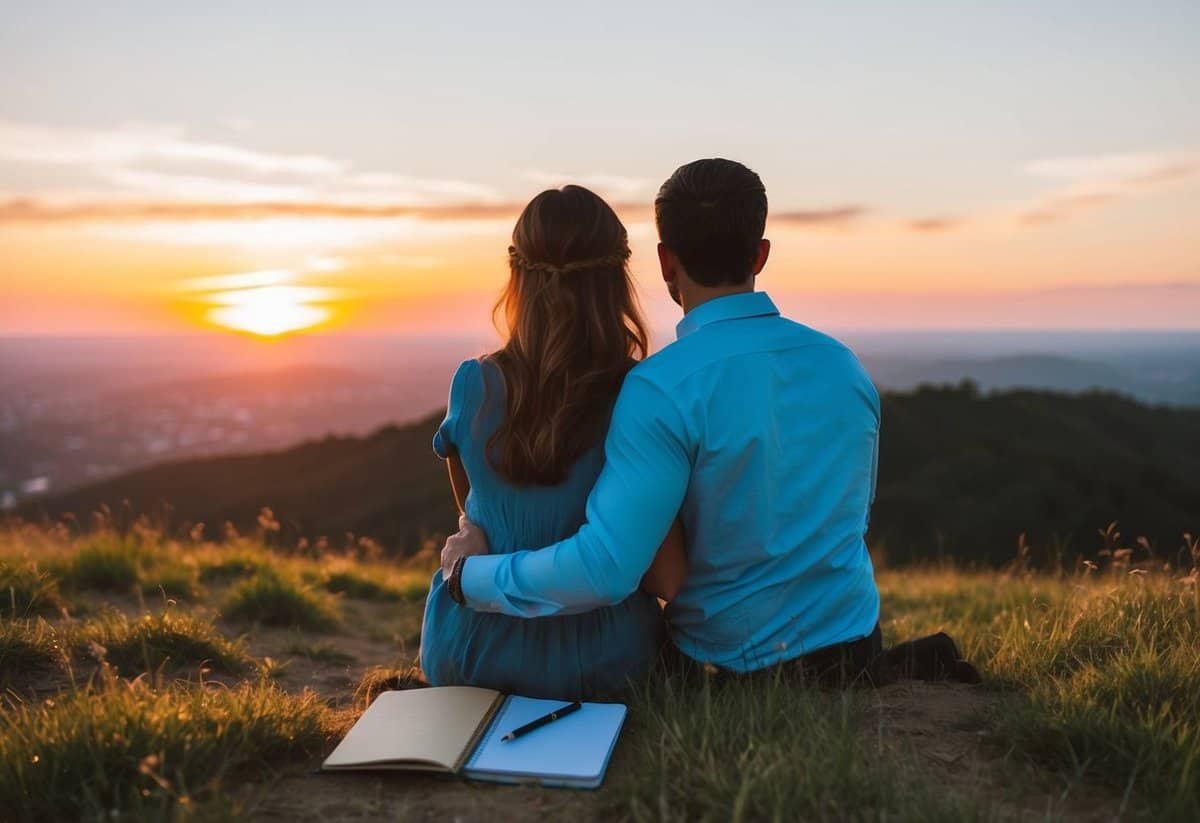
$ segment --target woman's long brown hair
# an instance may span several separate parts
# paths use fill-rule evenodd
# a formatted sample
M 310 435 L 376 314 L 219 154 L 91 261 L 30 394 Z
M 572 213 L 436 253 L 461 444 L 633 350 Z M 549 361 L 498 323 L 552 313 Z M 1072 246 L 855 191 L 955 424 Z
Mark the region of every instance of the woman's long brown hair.
M 608 203 L 586 188 L 571 185 L 542 192 L 528 204 L 516 222 L 509 251 L 510 279 L 496 306 L 496 314 L 503 313 L 509 335 L 506 344 L 490 357 L 504 377 L 506 414 L 488 442 L 488 461 L 501 476 L 517 485 L 553 485 L 564 481 L 571 465 L 604 435 L 614 400 L 629 369 L 647 354 L 648 338 L 627 267 L 629 249 L 626 229 Z

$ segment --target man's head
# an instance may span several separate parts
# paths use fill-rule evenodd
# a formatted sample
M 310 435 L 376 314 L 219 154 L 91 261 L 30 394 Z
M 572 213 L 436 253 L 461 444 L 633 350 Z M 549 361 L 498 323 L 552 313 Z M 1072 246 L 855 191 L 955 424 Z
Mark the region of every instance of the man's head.
M 752 290 L 754 277 L 765 266 L 770 244 L 763 237 L 767 212 L 767 198 L 762 181 L 756 173 L 737 162 L 720 158 L 698 160 L 678 168 L 661 187 L 655 201 L 655 216 L 660 239 L 659 254 L 664 279 L 673 298 L 686 310 L 718 294 Z

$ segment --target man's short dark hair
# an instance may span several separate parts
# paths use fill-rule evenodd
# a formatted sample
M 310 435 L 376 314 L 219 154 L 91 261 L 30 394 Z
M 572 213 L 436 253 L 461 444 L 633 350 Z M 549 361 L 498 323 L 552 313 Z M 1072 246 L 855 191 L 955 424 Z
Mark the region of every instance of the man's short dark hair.
M 677 256 L 691 279 L 704 286 L 741 285 L 751 276 L 759 244 L 764 234 L 767 209 L 765 187 L 757 174 L 746 166 L 731 160 L 717 158 L 697 160 L 680 167 L 662 184 L 655 201 L 655 218 L 661 242 Z

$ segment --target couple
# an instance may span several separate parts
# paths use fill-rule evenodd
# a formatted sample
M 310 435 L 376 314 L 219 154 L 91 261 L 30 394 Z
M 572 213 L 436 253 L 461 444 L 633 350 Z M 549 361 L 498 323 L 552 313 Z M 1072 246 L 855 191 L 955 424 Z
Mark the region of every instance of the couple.
M 878 394 L 855 356 L 836 340 L 785 318 L 754 284 L 768 257 L 766 190 L 756 173 L 736 162 L 711 158 L 680 167 L 662 186 L 655 201 L 659 262 L 669 293 L 685 312 L 674 343 L 647 358 L 647 336 L 628 271 L 629 248 L 625 227 L 604 200 L 577 185 L 543 192 L 519 216 L 509 251 L 510 279 L 501 301 L 510 337 L 499 352 L 461 364 L 453 379 L 447 413 L 433 444 L 447 463 L 463 529 L 447 541 L 427 602 L 421 644 L 422 669 L 432 685 L 478 685 L 531 696 L 573 699 L 615 692 L 656 664 L 666 652 L 736 673 L 780 666 L 855 675 L 880 655 L 879 596 L 864 538 L 875 487 L 880 415 Z

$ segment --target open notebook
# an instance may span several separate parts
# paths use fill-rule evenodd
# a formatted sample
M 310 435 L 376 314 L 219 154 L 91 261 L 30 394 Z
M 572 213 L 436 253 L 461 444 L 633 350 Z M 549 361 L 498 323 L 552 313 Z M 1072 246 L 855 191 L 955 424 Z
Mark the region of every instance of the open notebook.
M 323 770 L 393 769 L 454 773 L 473 779 L 514 783 L 535 782 L 550 786 L 593 788 L 600 786 L 626 714 L 625 705 L 584 703 L 580 710 L 514 740 L 502 741 L 503 735 L 564 705 L 568 701 L 527 698 L 474 687 L 439 687 L 381 693 L 322 765 Z

